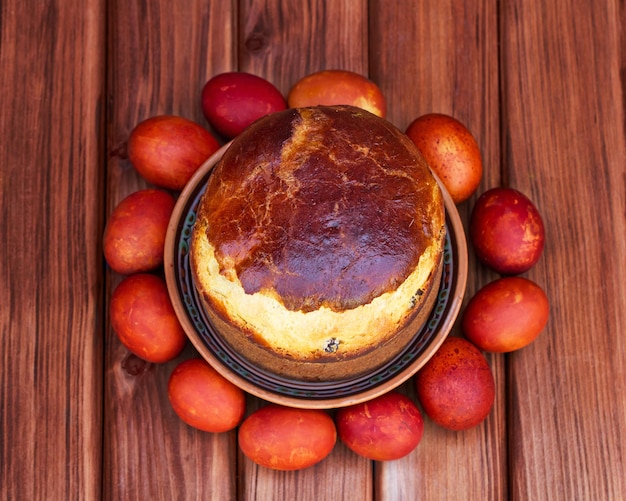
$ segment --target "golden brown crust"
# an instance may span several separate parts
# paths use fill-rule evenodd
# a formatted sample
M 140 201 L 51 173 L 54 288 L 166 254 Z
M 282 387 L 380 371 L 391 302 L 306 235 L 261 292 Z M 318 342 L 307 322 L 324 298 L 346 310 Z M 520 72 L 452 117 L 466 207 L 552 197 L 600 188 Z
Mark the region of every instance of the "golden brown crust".
M 355 108 L 319 107 L 314 109 L 288 110 L 255 124 L 246 134 L 246 141 L 236 141 L 226 153 L 209 182 L 205 204 L 200 209 L 200 216 L 211 214 L 207 237 L 214 246 L 223 273 L 236 275 L 248 294 L 263 291 L 276 293 L 289 310 L 314 311 L 323 305 L 337 311 L 353 308 L 397 287 L 405 280 L 432 239 L 438 237 L 442 216 L 441 203 L 431 201 L 434 181 L 422 158 L 407 138 L 388 122 L 380 119 L 354 120 L 371 114 Z
M 399 349 L 412 336 L 396 334 L 412 324 L 429 296 L 423 292 L 438 289 L 437 275 L 443 250 L 445 209 L 440 189 L 414 144 L 392 124 L 363 110 L 347 106 L 319 107 L 286 110 L 259 120 L 235 139 L 213 172 L 199 206 L 192 240 L 191 261 L 198 289 L 204 295 L 208 311 L 233 346 L 262 366 L 297 377 L 303 369 L 312 378 L 327 377 L 329 370 L 319 369 L 321 363 L 341 360 L 348 373 L 366 369 Z M 297 364 L 318 364 L 316 371 Z M 388 347 L 373 356 L 374 348 Z

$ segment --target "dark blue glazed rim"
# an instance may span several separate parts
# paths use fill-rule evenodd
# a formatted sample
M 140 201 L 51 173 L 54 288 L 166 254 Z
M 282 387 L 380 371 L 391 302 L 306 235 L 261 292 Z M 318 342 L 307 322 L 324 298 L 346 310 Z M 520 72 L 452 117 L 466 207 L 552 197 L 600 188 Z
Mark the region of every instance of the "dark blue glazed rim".
M 404 380 L 402 375 L 409 370 L 416 372 L 415 361 L 434 343 L 444 342 L 439 330 L 445 327 L 449 332 L 451 315 L 457 316 L 459 306 L 457 262 L 458 252 L 455 232 L 449 231 L 453 226 L 447 213 L 442 276 L 438 296 L 428 319 L 402 352 L 386 364 L 366 375 L 338 381 L 327 382 L 305 381 L 288 378 L 271 373 L 256 366 L 233 350 L 218 333 L 205 312 L 202 301 L 194 287 L 189 258 L 189 244 L 196 217 L 196 210 L 205 188 L 212 166 L 219 159 L 215 159 L 192 179 L 181 195 L 170 226 L 166 251 L 166 277 L 170 294 L 174 303 L 183 306 L 178 308 L 177 313 L 191 340 L 203 355 L 206 349 L 211 357 L 204 356 L 217 370 L 231 380 L 246 382 L 243 389 L 259 397 L 284 403 L 315 407 L 338 407 L 343 402 L 359 401 L 359 395 L 376 394 L 376 388 L 393 384 L 398 385 Z M 172 254 L 168 262 L 167 254 Z M 321 402 L 331 402 L 327 406 Z

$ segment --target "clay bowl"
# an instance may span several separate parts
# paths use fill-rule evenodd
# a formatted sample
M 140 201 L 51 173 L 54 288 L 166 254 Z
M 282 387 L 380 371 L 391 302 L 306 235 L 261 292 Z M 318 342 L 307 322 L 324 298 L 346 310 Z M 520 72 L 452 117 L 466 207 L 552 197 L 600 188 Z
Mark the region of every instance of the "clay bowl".
M 464 231 L 456 206 L 441 183 L 445 203 L 447 232 L 441 280 L 436 299 L 423 325 L 417 329 L 413 338 L 394 359 L 372 372 L 346 380 L 324 382 L 295 380 L 273 374 L 253 365 L 226 343 L 210 320 L 195 289 L 189 263 L 189 242 L 195 218 L 197 205 L 204 191 L 208 177 L 228 147 L 230 143 L 221 148 L 198 169 L 179 196 L 169 224 L 165 246 L 165 276 L 170 296 L 177 315 L 188 337 L 200 355 L 223 376 L 250 394 L 271 402 L 294 407 L 326 409 L 343 407 L 372 399 L 397 387 L 415 374 L 434 354 L 448 335 L 459 313 L 467 282 L 467 245 Z

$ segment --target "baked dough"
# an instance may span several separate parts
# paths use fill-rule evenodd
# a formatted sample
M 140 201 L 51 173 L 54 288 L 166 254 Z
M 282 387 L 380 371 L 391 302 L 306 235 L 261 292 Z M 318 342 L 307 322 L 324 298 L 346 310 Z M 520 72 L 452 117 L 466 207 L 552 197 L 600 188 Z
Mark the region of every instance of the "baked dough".
M 211 175 L 198 207 L 191 240 L 190 259 L 194 281 L 213 326 L 235 351 L 262 370 L 293 379 L 330 381 L 360 376 L 391 360 L 409 343 L 429 315 L 438 291 L 445 234 L 445 214 L 442 193 L 427 164 L 411 140 L 389 122 L 359 108 L 347 106 L 322 106 L 281 111 L 258 120 L 233 141 Z

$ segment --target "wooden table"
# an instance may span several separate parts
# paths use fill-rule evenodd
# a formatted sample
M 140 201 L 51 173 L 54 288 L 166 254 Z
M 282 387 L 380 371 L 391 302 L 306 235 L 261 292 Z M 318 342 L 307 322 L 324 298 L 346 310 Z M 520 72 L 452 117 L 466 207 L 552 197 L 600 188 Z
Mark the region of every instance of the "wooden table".
M 626 497 L 626 173 L 625 78 L 626 58 L 626 8 L 623 1 L 460 0 L 346 0 L 293 2 L 272 0 L 128 0 L 2 0 L 0 4 L 1 124 L 0 156 L 1 246 L 0 478 L 2 499 L 92 499 L 445 500 L 617 500 Z M 531 197 L 544 217 L 548 237 L 543 257 L 526 276 L 544 287 L 552 303 L 548 327 L 531 346 L 510 355 L 487 355 L 497 382 L 496 405 L 486 422 L 467 432 L 448 432 L 426 420 L 425 436 L 416 451 L 400 461 L 376 464 L 355 455 L 340 443 L 325 461 L 305 471 L 286 473 L 257 468 L 238 452 L 235 433 L 211 434 L 195 431 L 177 418 L 167 402 L 166 383 L 173 366 L 194 353 L 190 347 L 172 363 L 152 366 L 128 355 L 108 325 L 107 298 L 121 277 L 106 269 L 101 250 L 104 221 L 116 203 L 131 192 L 145 186 L 125 157 L 125 142 L 133 126 L 149 116 L 165 113 L 181 115 L 206 125 L 199 104 L 200 88 L 209 77 L 235 68 L 266 77 L 286 93 L 298 77 L 323 68 L 343 68 L 367 75 L 380 85 L 389 102 L 388 118 L 401 129 L 419 115 L 433 110 L 455 115 L 475 133 L 483 154 L 485 173 L 479 192 L 500 184 L 515 187 Z M 497 275 L 478 264 L 470 250 L 470 272 L 466 298 Z M 466 224 L 476 196 L 458 207 Z M 250 397 L 249 410 L 264 403 Z

